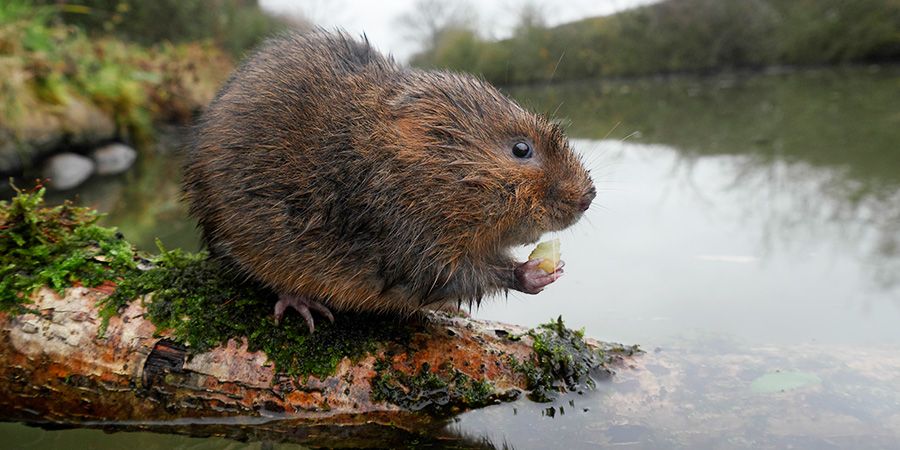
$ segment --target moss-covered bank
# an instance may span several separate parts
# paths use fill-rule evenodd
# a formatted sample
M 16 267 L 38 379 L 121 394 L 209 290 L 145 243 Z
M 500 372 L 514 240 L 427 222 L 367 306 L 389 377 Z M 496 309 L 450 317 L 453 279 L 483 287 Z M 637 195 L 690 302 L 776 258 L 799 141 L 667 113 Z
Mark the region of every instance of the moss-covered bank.
M 145 298 L 150 319 L 162 330 L 168 330 L 177 341 L 188 345 L 193 352 L 202 352 L 223 344 L 232 338 L 246 337 L 250 351 L 262 350 L 275 364 L 278 371 L 291 375 L 311 375 L 322 377 L 330 375 L 343 358 L 357 359 L 376 349 L 376 343 L 390 339 L 401 339 L 406 329 L 390 318 L 359 314 L 344 314 L 333 324 L 323 320 L 318 321 L 315 333 L 309 334 L 300 315 L 288 314 L 280 324 L 275 323 L 273 313 L 275 294 L 250 282 L 243 282 L 203 252 L 193 254 L 177 250 L 166 250 L 160 244 L 160 254 L 148 258 L 151 268 L 133 273 L 121 280 L 114 294 L 104 301 L 103 314 L 109 318 L 135 298 Z
M 195 352 L 206 351 L 236 337 L 246 337 L 251 350 L 263 350 L 280 371 L 294 375 L 328 376 L 343 357 L 360 357 L 373 349 L 376 341 L 401 337 L 405 331 L 396 320 L 344 313 L 334 325 L 321 321 L 315 334 L 308 334 L 299 316 L 288 315 L 282 325 L 275 325 L 272 313 L 274 295 L 253 283 L 236 281 L 235 277 L 204 253 L 191 253 L 161 248 L 158 255 L 141 254 L 115 229 L 95 225 L 100 216 L 96 211 L 67 204 L 51 208 L 43 206 L 44 188 L 39 187 L 29 191 L 19 190 L 17 196 L 8 202 L 0 202 L 0 309 L 13 312 L 28 307 L 28 297 L 39 287 L 47 285 L 62 293 L 63 289 L 76 285 L 92 287 L 105 283 L 116 286 L 114 293 L 101 301 L 101 314 L 106 321 L 135 299 L 144 299 L 150 317 L 160 330 L 170 332 L 178 342 L 188 345 Z

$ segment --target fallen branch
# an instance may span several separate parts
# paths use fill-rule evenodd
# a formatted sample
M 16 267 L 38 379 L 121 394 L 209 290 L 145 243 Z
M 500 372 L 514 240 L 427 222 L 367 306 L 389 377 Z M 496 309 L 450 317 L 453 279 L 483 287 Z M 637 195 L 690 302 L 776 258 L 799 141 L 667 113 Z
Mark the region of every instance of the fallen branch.
M 245 339 L 233 339 L 221 346 L 195 354 L 146 319 L 146 308 L 136 301 L 111 319 L 103 337 L 98 337 L 102 321 L 96 304 L 108 294 L 101 290 L 79 287 L 68 289 L 62 297 L 46 287 L 37 292 L 26 314 L 0 313 L 0 360 L 0 403 L 6 419 L 61 422 L 105 420 L 124 421 L 170 420 L 191 417 L 264 416 L 301 418 L 312 423 L 363 423 L 378 417 L 396 421 L 402 411 L 436 407 L 461 408 L 515 398 L 527 388 L 527 379 L 516 365 L 533 359 L 533 339 L 524 328 L 432 312 L 425 320 L 409 325 L 410 334 L 401 340 L 380 342 L 376 350 L 357 360 L 341 359 L 334 373 L 326 377 L 280 375 L 264 353 L 249 351 Z M 376 400 L 381 394 L 372 387 L 385 387 L 384 378 L 403 374 L 411 378 L 423 374 L 434 376 L 433 392 L 413 393 L 414 386 L 386 386 L 398 389 L 397 403 Z M 485 393 L 450 392 L 467 389 L 485 382 Z M 465 395 L 481 395 L 477 400 Z

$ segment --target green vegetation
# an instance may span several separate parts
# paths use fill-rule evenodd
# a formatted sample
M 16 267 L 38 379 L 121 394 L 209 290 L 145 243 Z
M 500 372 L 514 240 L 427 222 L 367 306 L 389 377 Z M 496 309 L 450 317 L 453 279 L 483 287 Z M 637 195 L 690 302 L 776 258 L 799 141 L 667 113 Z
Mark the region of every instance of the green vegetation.
M 288 24 L 285 19 L 265 14 L 255 0 L 68 0 L 61 2 L 57 0 L 40 0 L 45 5 L 62 5 L 54 12 L 65 23 L 76 25 L 92 34 L 112 34 L 143 45 L 151 45 L 163 42 L 181 43 L 207 41 L 227 51 L 236 58 L 271 34 L 287 28 Z
M 0 98 L 0 122 L 14 131 L 45 126 L 42 113 L 53 114 L 69 103 L 80 101 L 95 105 L 115 120 L 119 137 L 140 142 L 150 136 L 152 121 L 157 120 L 188 121 L 195 110 L 208 102 L 220 82 L 231 67 L 231 60 L 213 45 L 196 43 L 175 45 L 167 43 L 146 47 L 107 37 L 90 37 L 82 28 L 56 24 L 52 20 L 55 8 L 49 6 L 39 7 L 19 0 L 0 3 Z
M 605 17 L 592 18 L 551 28 L 541 26 L 526 15 L 512 38 L 500 41 L 483 40 L 475 30 L 456 25 L 441 32 L 434 45 L 413 58 L 412 64 L 425 67 L 440 67 L 478 73 L 497 84 L 509 84 L 679 72 L 705 72 L 776 65 L 813 65 L 900 60 L 900 3 L 892 0 L 668 0 Z
M 427 411 L 433 413 L 445 413 L 464 408 L 475 408 L 488 405 L 502 397 L 488 381 L 478 381 L 458 370 L 448 363 L 433 371 L 427 363 L 423 363 L 418 373 L 411 375 L 395 369 L 387 359 L 379 359 L 374 366 L 376 374 L 372 381 L 373 399 L 377 401 L 385 401 L 412 411 Z
M 606 344 L 599 350 L 589 347 L 585 341 L 583 330 L 572 330 L 566 327 L 561 316 L 557 320 L 542 324 L 526 333 L 533 339 L 534 353 L 532 359 L 522 362 L 512 359 L 512 364 L 526 379 L 526 386 L 530 390 L 529 399 L 540 402 L 552 401 L 552 392 L 579 391 L 584 386 L 592 389 L 595 384 L 591 373 L 602 373 L 608 376 L 612 374 L 609 364 L 624 355 L 629 356 L 641 351 L 638 346 L 623 346 L 619 344 Z
M 63 289 L 77 283 L 88 286 L 96 286 L 105 282 L 118 280 L 136 270 L 135 255 L 131 246 L 115 228 L 107 228 L 96 225 L 99 215 L 92 209 L 72 206 L 68 203 L 52 208 L 43 207 L 44 188 L 38 187 L 30 191 L 17 190 L 18 195 L 9 202 L 0 202 L 0 311 L 14 312 L 26 308 L 31 294 L 40 287 L 48 286 L 61 293 Z

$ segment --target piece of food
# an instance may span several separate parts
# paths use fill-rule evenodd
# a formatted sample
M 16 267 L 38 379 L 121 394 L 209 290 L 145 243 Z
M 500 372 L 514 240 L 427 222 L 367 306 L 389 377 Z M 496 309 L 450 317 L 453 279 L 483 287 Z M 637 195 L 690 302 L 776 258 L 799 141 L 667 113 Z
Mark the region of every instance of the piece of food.
M 537 266 L 546 272 L 551 273 L 555 272 L 557 266 L 560 260 L 560 242 L 558 238 L 539 243 L 529 255 L 529 260 L 541 258 L 544 260 Z

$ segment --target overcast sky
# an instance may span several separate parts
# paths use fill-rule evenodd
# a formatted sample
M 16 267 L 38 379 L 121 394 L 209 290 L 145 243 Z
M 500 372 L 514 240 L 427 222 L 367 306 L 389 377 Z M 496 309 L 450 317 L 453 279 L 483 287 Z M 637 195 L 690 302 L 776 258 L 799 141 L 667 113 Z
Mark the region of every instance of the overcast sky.
M 270 12 L 301 15 L 324 27 L 341 27 L 354 34 L 365 32 L 373 44 L 383 51 L 391 53 L 403 61 L 419 48 L 419 43 L 407 41 L 397 29 L 396 18 L 412 8 L 417 0 L 260 0 L 262 7 Z M 494 37 L 507 37 L 516 19 L 516 13 L 525 3 L 535 3 L 543 9 L 547 24 L 553 25 L 587 17 L 607 14 L 634 6 L 653 2 L 654 0 L 472 0 L 467 3 L 477 16 L 480 29 L 490 33 Z

